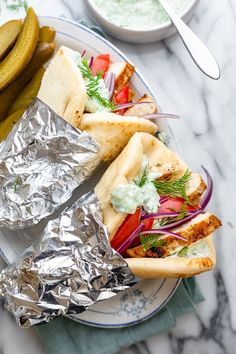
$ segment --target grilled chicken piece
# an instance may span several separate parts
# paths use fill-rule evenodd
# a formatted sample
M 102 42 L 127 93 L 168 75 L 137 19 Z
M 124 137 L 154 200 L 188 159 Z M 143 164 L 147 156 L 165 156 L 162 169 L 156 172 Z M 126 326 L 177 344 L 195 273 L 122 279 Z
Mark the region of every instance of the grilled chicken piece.
M 149 250 L 145 250 L 142 245 L 133 248 L 126 251 L 126 257 L 137 258 L 143 257 L 147 257 L 160 258 L 168 256 L 174 253 L 176 249 L 182 246 L 188 246 L 195 242 L 208 236 L 221 226 L 221 221 L 214 215 L 208 212 L 197 216 L 193 219 L 180 227 L 170 230 L 185 237 L 188 241 L 186 242 L 175 238 L 170 236 L 165 239 L 165 245 L 157 247 L 153 247 Z
M 109 69 L 108 71 L 111 72 L 115 73 L 116 77 L 115 81 L 115 85 L 114 94 L 116 94 L 128 83 L 132 76 L 135 70 L 134 66 L 126 62 L 117 62 L 113 64 L 110 64 Z
M 136 105 L 127 109 L 124 114 L 124 115 L 131 116 L 136 116 L 140 117 L 146 115 L 148 115 L 156 113 L 158 110 L 158 109 L 152 97 L 146 94 L 139 99 L 138 98 L 138 102 L 152 102 L 146 104 Z
M 202 178 L 199 174 L 195 173 L 192 173 L 191 175 L 191 179 L 187 188 L 186 193 L 189 198 L 190 201 L 194 204 L 198 204 L 203 193 L 206 189 L 206 185 Z

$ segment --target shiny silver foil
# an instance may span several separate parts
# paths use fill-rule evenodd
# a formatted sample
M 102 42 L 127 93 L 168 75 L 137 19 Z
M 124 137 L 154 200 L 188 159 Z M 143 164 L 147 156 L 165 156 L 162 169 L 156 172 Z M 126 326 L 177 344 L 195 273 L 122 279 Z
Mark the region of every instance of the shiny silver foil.
M 33 226 L 46 217 L 51 214 L 71 197 L 72 193 L 84 180 L 88 179 L 100 162 L 98 155 L 99 147 L 92 137 L 85 132 L 80 131 L 66 122 L 37 98 L 31 105 L 5 141 L 0 146 L 0 227 L 6 227 L 12 229 L 19 229 Z
M 8 310 L 13 313 L 20 326 L 27 327 L 50 321 L 60 315 L 68 315 L 80 313 L 96 302 L 112 297 L 121 291 L 135 284 L 137 280 L 131 273 L 125 260 L 115 251 L 111 248 L 106 227 L 102 224 L 99 203 L 94 193 L 90 193 L 85 195 L 74 204 L 63 212 L 60 217 L 49 222 L 42 236 L 41 242 L 36 246 L 28 248 L 22 257 L 13 265 L 5 269 L 0 276 L 0 292 L 5 298 L 5 305 Z

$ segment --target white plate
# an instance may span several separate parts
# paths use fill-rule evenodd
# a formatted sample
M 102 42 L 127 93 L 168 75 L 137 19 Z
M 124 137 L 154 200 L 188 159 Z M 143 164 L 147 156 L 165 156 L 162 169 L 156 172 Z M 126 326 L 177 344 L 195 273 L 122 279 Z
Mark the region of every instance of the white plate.
M 94 326 L 105 327 L 121 327 L 136 324 L 143 321 L 159 311 L 173 295 L 180 281 L 177 279 L 154 279 L 142 281 L 134 287 L 110 299 L 97 304 L 93 306 L 85 312 L 72 318 L 77 321 Z M 45 17 L 40 17 L 40 24 L 54 27 L 57 32 L 56 41 L 57 47 L 64 45 L 80 51 L 86 50 L 86 56 L 95 55 L 98 53 L 110 53 L 112 61 L 129 61 L 129 59 L 108 41 L 86 27 L 61 18 Z M 40 225 L 28 231 L 11 231 L 1 230 L 0 239 L 0 251 L 5 260 L 11 262 L 31 243 L 31 239 L 37 236 Z M 149 93 L 155 98 L 154 94 L 149 87 L 137 69 L 132 79 L 132 85 L 138 96 Z M 172 149 L 178 150 L 176 142 L 172 133 L 166 121 L 160 122 L 158 123 L 161 130 L 166 131 L 170 137 L 170 145 Z

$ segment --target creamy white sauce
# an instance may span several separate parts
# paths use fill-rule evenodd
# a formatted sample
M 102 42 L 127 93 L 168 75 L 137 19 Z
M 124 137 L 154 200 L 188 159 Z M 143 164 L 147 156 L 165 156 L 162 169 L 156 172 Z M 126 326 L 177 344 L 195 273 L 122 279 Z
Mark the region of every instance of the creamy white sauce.
M 186 257 L 189 258 L 206 257 L 210 255 L 210 251 L 207 242 L 203 239 L 204 240 L 200 240 L 193 244 L 187 247 L 182 247 L 177 250 L 176 251 L 172 256 Z
M 161 6 L 158 0 L 92 0 L 97 7 L 100 12 L 107 17 L 109 21 L 117 25 L 127 29 L 136 30 L 151 30 L 156 28 L 160 25 L 164 24 L 170 20 L 167 15 Z M 172 6 L 176 13 L 180 15 L 186 7 L 192 0 L 168 0 L 169 4 Z
M 109 111 L 105 107 L 101 105 L 99 101 L 95 98 L 87 95 L 85 105 L 85 111 L 91 113 L 106 111 Z M 105 85 L 105 81 L 101 78 L 98 82 L 97 89 L 98 94 L 105 99 L 109 100 L 109 92 Z M 79 52 L 74 51 L 71 57 L 74 62 L 78 67 L 78 69 L 82 61 L 82 58 Z M 84 79 L 86 85 L 89 83 L 89 79 Z
M 148 171 L 148 159 L 144 154 L 141 170 L 138 176 L 136 176 L 132 182 L 127 184 L 119 185 L 114 188 L 111 194 L 111 202 L 114 209 L 118 212 L 128 214 L 134 214 L 138 207 L 143 207 L 147 212 L 152 213 L 157 213 L 158 209 L 160 197 L 152 181 L 159 177 L 160 177 L 160 173 Z M 146 176 L 146 181 L 142 187 L 138 185 L 141 179 L 143 174 L 146 168 L 148 172 Z
M 85 111 L 88 112 L 92 113 L 105 111 L 109 111 L 108 109 L 101 105 L 97 99 L 92 97 L 90 97 L 87 95 L 85 106 Z M 98 83 L 97 90 L 100 96 L 104 98 L 105 99 L 109 100 L 109 93 L 105 85 L 105 83 L 103 79 L 100 79 Z M 89 81 L 85 79 L 85 84 L 89 83 L 87 82 Z
M 121 185 L 116 186 L 112 192 L 111 197 L 111 202 L 115 210 L 120 213 L 134 214 L 135 213 L 137 208 L 143 204 L 143 195 L 141 192 L 141 188 L 136 185 L 132 183 Z

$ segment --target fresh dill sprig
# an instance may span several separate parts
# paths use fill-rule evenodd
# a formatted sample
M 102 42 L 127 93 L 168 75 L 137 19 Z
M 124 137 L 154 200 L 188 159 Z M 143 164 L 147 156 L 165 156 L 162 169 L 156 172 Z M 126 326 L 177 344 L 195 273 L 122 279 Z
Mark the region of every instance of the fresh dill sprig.
M 179 210 L 179 215 L 174 218 L 174 222 L 175 221 L 181 220 L 187 216 L 188 210 L 187 204 L 185 201 L 181 207 L 180 212 Z
M 89 97 L 94 98 L 104 107 L 111 110 L 112 112 L 116 108 L 115 104 L 108 99 L 105 98 L 101 96 L 98 89 L 99 85 L 99 81 L 103 78 L 101 73 L 96 74 L 94 77 L 89 66 L 87 59 L 83 59 L 80 65 L 79 66 L 82 75 L 86 80 L 87 78 L 86 87 L 87 93 Z
M 147 166 L 144 170 L 139 182 L 138 185 L 140 187 L 144 186 L 147 181 L 148 173 L 148 169 Z
M 154 247 L 155 248 L 164 246 L 166 244 L 166 240 L 162 239 L 160 240 L 158 239 L 162 236 L 157 234 L 143 235 L 141 233 L 140 238 L 141 244 L 143 247 L 144 251 L 146 251 L 149 249 Z
M 166 217 L 159 220 L 159 225 L 161 226 L 165 226 L 177 221 L 181 220 L 185 218 L 188 212 L 187 205 L 186 201 L 182 206 L 179 212 L 179 215 L 178 215 L 174 217 Z M 173 208 L 169 208 L 170 211 L 176 212 L 177 210 Z
M 172 179 L 173 175 L 168 179 L 166 180 L 156 180 L 152 182 L 156 188 L 159 194 L 171 197 L 181 197 L 185 199 L 189 204 L 190 202 L 189 198 L 187 195 L 186 190 L 191 177 L 191 172 L 187 169 L 183 176 L 178 179 Z

